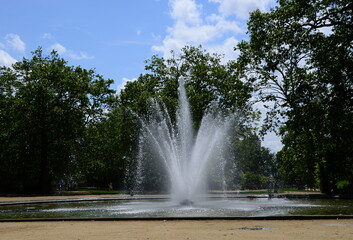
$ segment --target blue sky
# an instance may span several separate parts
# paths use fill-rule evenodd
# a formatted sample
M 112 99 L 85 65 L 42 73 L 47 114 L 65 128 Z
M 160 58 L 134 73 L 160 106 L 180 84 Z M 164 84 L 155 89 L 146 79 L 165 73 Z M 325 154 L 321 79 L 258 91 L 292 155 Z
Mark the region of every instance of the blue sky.
M 201 45 L 209 51 L 225 54 L 226 60 L 236 58 L 237 53 L 232 50 L 238 42 L 246 38 L 246 23 L 250 11 L 257 9 L 266 11 L 275 4 L 275 0 L 131 0 L 127 1 L 117 0 L 1 0 L 0 27 L 0 65 L 8 66 L 24 57 L 31 58 L 31 52 L 41 46 L 46 54 L 54 49 L 72 65 L 79 65 L 85 68 L 95 68 L 97 73 L 116 81 L 112 87 L 116 90 L 121 89 L 126 82 L 134 79 L 144 72 L 145 61 L 155 54 L 168 58 L 171 49 L 177 52 L 185 45 Z M 280 147 L 278 140 L 272 136 L 267 138 L 264 145 L 276 152 Z

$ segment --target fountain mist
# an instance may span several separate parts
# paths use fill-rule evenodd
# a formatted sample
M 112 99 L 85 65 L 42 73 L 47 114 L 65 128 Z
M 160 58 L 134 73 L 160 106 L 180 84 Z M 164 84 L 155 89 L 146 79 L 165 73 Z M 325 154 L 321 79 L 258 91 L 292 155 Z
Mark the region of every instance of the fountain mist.
M 142 121 L 142 131 L 140 141 L 140 147 L 137 177 L 141 182 L 143 172 L 140 168 L 144 166 L 143 161 L 146 161 L 146 153 L 140 149 L 149 149 L 149 153 L 160 160 L 168 174 L 171 186 L 170 189 L 172 198 L 182 203 L 189 204 L 196 200 L 197 197 L 205 193 L 210 167 L 224 168 L 225 164 L 225 155 L 228 144 L 228 131 L 234 117 L 230 116 L 224 117 L 219 112 L 211 111 L 202 118 L 201 124 L 197 132 L 194 130 L 193 123 L 188 100 L 186 94 L 184 78 L 179 79 L 179 108 L 176 117 L 175 125 L 173 124 L 166 108 L 155 102 L 151 114 L 147 120 Z M 216 171 L 223 172 L 223 168 Z

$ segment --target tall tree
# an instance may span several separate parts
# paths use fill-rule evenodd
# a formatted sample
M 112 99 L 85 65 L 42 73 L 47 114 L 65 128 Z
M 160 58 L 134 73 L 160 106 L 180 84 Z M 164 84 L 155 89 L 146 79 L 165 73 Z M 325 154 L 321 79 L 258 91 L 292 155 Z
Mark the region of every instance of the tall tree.
M 154 98 L 162 101 L 169 112 L 172 120 L 175 120 L 175 114 L 177 110 L 178 100 L 178 80 L 181 76 L 186 78 L 186 89 L 189 100 L 195 128 L 197 129 L 205 112 L 214 104 L 217 104 L 219 109 L 229 113 L 238 110 L 242 110 L 243 121 L 253 120 L 257 115 L 252 110 L 249 100 L 251 97 L 252 85 L 241 80 L 236 62 L 230 61 L 227 63 L 222 63 L 222 56 L 208 53 L 200 47 L 189 47 L 182 48 L 182 52 L 178 55 L 174 54 L 170 59 L 166 59 L 154 56 L 146 62 L 146 69 L 149 73 L 141 75 L 136 81 L 128 83 L 119 96 L 120 104 L 119 106 L 128 108 L 137 114 L 143 117 L 148 115 L 151 99 Z
M 260 98 L 265 102 L 272 101 L 272 107 L 267 119 L 267 127 L 275 127 L 278 120 L 283 119 L 281 132 L 285 146 L 281 154 L 282 168 L 290 165 L 294 168 L 296 181 L 311 186 L 319 179 L 322 192 L 327 193 L 336 192 L 338 182 L 347 180 L 353 187 L 352 170 L 352 157 L 353 136 L 352 132 L 353 70 L 352 64 L 353 58 L 352 50 L 353 30 L 353 5 L 351 1 L 319 0 L 306 1 L 302 0 L 283 0 L 278 2 L 279 6 L 266 13 L 256 11 L 251 14 L 248 27 L 251 39 L 238 45 L 242 52 L 239 59 L 240 66 L 257 85 Z
M 54 51 L 48 56 L 44 56 L 40 47 L 33 54 L 32 60 L 24 58 L 21 62 L 16 63 L 10 68 L 0 68 L 1 94 L 1 116 L 2 120 L 1 129 L 1 160 L 3 167 L 1 171 L 1 191 L 8 191 L 35 192 L 46 193 L 51 191 L 52 181 L 59 179 L 75 160 L 75 150 L 79 143 L 82 136 L 82 132 L 87 123 L 99 120 L 113 91 L 109 87 L 113 80 L 106 80 L 92 70 L 87 70 L 80 67 L 67 66 L 67 62 Z
M 129 163 L 133 162 L 131 158 L 135 157 L 135 154 L 138 136 L 138 124 L 133 115 L 132 117 L 131 111 L 119 105 L 119 102 L 116 98 L 115 106 L 106 113 L 106 118 L 94 124 L 90 124 L 85 130 L 84 136 L 80 145 L 81 147 L 77 157 L 79 166 L 81 180 L 92 186 L 97 186 L 103 188 L 108 188 L 109 185 L 116 189 L 122 189 L 126 187 L 125 183 L 128 165 Z
M 275 177 L 277 177 L 277 171 L 275 163 L 275 158 L 273 153 L 270 153 L 269 149 L 261 146 L 261 140 L 255 133 L 249 132 L 241 139 L 237 141 L 235 145 L 236 157 L 236 165 L 239 176 L 240 174 L 241 187 L 245 189 L 263 189 L 268 187 L 270 181 Z

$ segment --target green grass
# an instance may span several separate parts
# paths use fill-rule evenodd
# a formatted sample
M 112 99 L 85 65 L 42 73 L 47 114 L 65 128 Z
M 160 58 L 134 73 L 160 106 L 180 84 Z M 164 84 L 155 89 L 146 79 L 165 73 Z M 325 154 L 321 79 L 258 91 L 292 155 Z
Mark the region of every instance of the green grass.
M 244 190 L 239 192 L 242 194 L 266 194 L 269 192 L 266 190 L 256 190 L 250 191 Z
M 121 193 L 117 190 L 112 190 L 96 189 L 89 189 L 83 188 L 85 189 L 79 189 L 76 191 L 83 192 L 94 195 L 107 194 L 117 194 Z

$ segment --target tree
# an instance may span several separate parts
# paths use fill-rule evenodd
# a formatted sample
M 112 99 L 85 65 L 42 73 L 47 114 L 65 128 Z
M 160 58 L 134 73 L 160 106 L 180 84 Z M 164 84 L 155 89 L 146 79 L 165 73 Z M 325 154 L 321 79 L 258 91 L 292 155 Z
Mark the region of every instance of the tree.
M 276 128 L 282 118 L 281 133 L 285 145 L 281 155 L 283 170 L 290 165 L 297 182 L 311 186 L 315 185 L 317 178 L 320 183 L 321 191 L 325 193 L 334 193 L 337 189 L 337 184 L 341 181 L 348 181 L 352 184 L 352 149 L 353 144 L 352 125 L 352 88 L 353 56 L 352 52 L 353 28 L 352 18 L 353 6 L 352 1 L 326 1 L 322 0 L 300 1 L 283 0 L 279 2 L 279 6 L 266 13 L 256 11 L 251 14 L 248 27 L 250 35 L 250 40 L 239 45 L 241 52 L 239 63 L 242 69 L 257 86 L 260 99 L 265 102 L 272 101 L 272 107 L 266 122 L 265 128 Z
M 276 159 L 273 153 L 271 153 L 269 149 L 261 146 L 261 141 L 259 137 L 252 131 L 247 132 L 243 133 L 243 137 L 239 139 L 235 142 L 235 162 L 237 171 L 239 175 L 237 180 L 240 184 L 242 189 L 261 189 L 268 188 L 270 182 L 277 176 L 277 172 Z
M 125 185 L 126 178 L 128 178 L 127 174 L 128 164 L 132 162 L 131 158 L 135 157 L 136 145 L 136 139 L 138 139 L 138 131 L 136 131 L 138 124 L 129 110 L 120 105 L 117 98 L 111 108 L 106 114 L 106 118 L 94 124 L 87 126 L 80 145 L 81 147 L 77 157 L 80 171 L 81 179 L 91 186 L 96 186 L 104 188 L 107 188 L 111 183 L 114 189 L 121 189 L 128 186 Z
M 48 56 L 44 56 L 41 48 L 38 48 L 33 54 L 32 60 L 24 58 L 21 62 L 16 63 L 10 68 L 1 67 L 0 71 L 1 91 L 1 131 L 1 161 L 2 165 L 0 191 L 15 192 L 33 192 L 46 193 L 50 192 L 53 181 L 59 179 L 71 165 L 75 163 L 76 149 L 80 142 L 84 128 L 87 124 L 99 120 L 113 91 L 108 88 L 113 80 L 106 80 L 92 70 L 87 70 L 80 67 L 73 67 L 67 66 L 67 62 L 54 51 Z
M 248 101 L 251 96 L 252 89 L 250 85 L 240 79 L 235 62 L 231 61 L 227 63 L 223 64 L 221 55 L 208 53 L 200 47 L 195 47 L 187 46 L 182 49 L 180 56 L 173 53 L 171 59 L 165 59 L 154 56 L 147 62 L 146 70 L 152 72 L 139 77 L 138 82 L 142 83 L 145 87 L 149 86 L 148 91 L 160 97 L 172 114 L 174 113 L 177 105 L 177 95 L 178 81 L 179 77 L 186 77 L 186 86 L 193 115 L 196 126 L 198 125 L 204 113 L 211 103 L 216 102 L 220 108 L 230 112 L 236 109 L 243 109 L 246 111 L 250 111 L 250 105 Z M 135 83 L 128 83 L 120 98 L 123 100 L 126 94 Z

